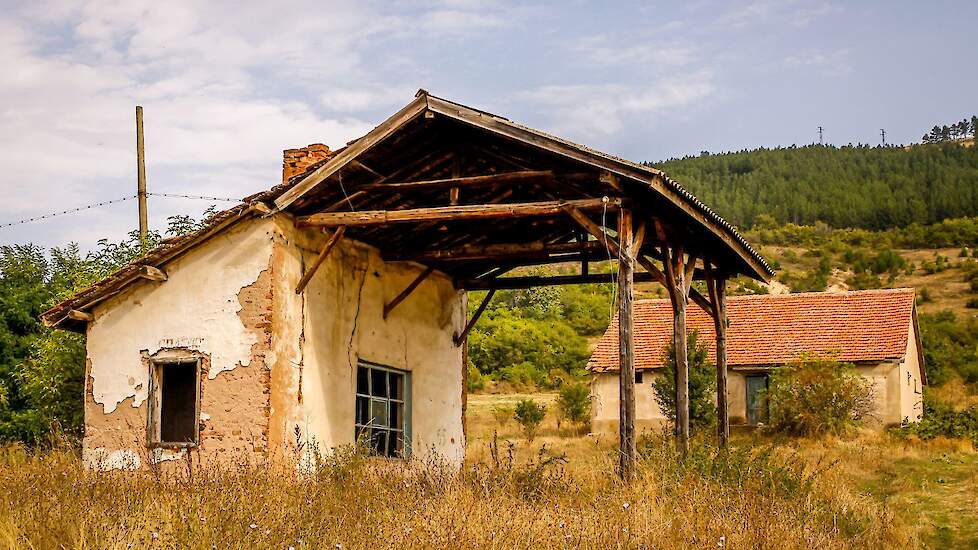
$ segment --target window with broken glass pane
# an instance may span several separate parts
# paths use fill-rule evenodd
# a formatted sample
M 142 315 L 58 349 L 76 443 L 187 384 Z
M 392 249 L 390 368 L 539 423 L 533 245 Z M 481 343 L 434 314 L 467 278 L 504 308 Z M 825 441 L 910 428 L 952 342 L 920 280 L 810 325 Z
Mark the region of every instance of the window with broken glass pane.
M 409 427 L 407 423 L 407 393 L 409 373 L 360 361 L 357 370 L 355 425 L 355 436 L 358 442 L 362 441 L 369 445 L 373 452 L 381 456 L 394 457 L 407 457 L 407 444 L 409 440 Z

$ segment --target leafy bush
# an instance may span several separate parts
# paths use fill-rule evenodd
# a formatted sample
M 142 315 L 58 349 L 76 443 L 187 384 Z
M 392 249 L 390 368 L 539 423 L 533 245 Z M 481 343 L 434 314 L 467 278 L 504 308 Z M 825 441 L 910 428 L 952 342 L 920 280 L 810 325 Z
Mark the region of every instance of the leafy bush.
M 953 312 L 944 310 L 935 314 L 920 314 L 919 320 L 925 369 L 929 385 L 939 386 L 954 377 L 958 377 L 967 383 L 973 384 L 978 383 L 978 320 L 972 318 L 958 319 Z
M 794 435 L 809 436 L 845 433 L 869 414 L 872 408 L 873 397 L 871 384 L 854 372 L 853 365 L 815 357 L 807 357 L 797 362 L 775 369 L 772 374 L 767 392 L 770 414 L 770 429 Z
M 466 379 L 467 391 L 472 392 L 480 391 L 485 388 L 485 381 L 483 376 L 470 360 L 468 361 L 467 368 L 467 377 Z
M 560 390 L 557 401 L 557 406 L 558 412 L 561 418 L 575 424 L 584 425 L 590 420 L 591 404 L 590 388 L 585 383 L 575 383 L 573 384 L 565 384 Z
M 714 365 L 708 361 L 708 348 L 697 341 L 698 333 L 694 331 L 687 339 L 689 374 L 689 391 L 690 427 L 692 434 L 715 425 L 717 419 L 714 401 L 716 390 L 716 375 Z M 675 388 L 675 367 L 674 346 L 671 342 L 665 353 L 664 364 L 661 373 L 652 384 L 656 402 L 669 420 L 675 422 L 676 415 Z
M 957 410 L 949 404 L 931 397 L 925 388 L 924 399 L 924 414 L 919 422 L 912 423 L 906 422 L 893 432 L 902 437 L 915 436 L 925 440 L 937 437 L 957 438 L 969 440 L 978 448 L 978 406 L 974 405 L 964 410 Z
M 518 402 L 515 409 L 514 418 L 523 430 L 528 442 L 534 439 L 537 430 L 544 419 L 546 414 L 546 406 L 538 403 L 531 399 L 523 399 Z

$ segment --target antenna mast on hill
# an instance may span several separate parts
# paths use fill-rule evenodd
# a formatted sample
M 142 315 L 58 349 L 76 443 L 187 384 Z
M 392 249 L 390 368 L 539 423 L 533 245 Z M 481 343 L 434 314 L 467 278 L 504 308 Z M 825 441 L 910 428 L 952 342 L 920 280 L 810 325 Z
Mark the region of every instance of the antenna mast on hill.
M 881 129 L 880 128 L 882 145 L 886 145 L 885 135 L 886 135 L 885 129 Z
M 139 233 L 141 245 L 144 253 L 148 244 L 148 227 L 147 196 L 145 166 L 144 149 L 143 124 L 143 107 L 136 105 L 136 137 L 137 159 L 137 190 L 139 225 Z
M 823 139 L 823 128 L 822 126 L 818 126 L 819 138 L 819 144 L 822 145 L 824 144 Z

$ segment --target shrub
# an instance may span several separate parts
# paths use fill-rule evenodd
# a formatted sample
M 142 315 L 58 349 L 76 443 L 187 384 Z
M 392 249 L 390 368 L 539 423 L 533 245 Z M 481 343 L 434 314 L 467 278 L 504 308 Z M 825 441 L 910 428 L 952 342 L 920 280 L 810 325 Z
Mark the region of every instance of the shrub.
M 689 399 L 691 432 L 696 433 L 698 430 L 708 428 L 716 423 L 716 412 L 714 403 L 716 383 L 714 366 L 708 360 L 708 348 L 697 341 L 698 333 L 694 331 L 689 336 L 687 343 L 689 371 Z M 674 345 L 670 344 L 667 349 L 661 376 L 657 377 L 653 384 L 654 396 L 661 409 L 670 421 L 674 422 L 676 417 L 675 390 L 675 370 Z
M 847 432 L 870 413 L 872 405 L 872 389 L 870 384 L 853 371 L 853 365 L 815 357 L 806 357 L 799 361 L 779 368 L 773 372 L 767 392 L 770 414 L 771 429 L 794 435 L 811 436 L 826 434 L 841 434 Z
M 467 390 L 470 392 L 475 392 L 484 389 L 485 385 L 485 380 L 481 373 L 470 360 L 467 366 L 467 380 L 466 378 Z
M 590 418 L 591 404 L 590 389 L 585 383 L 577 383 L 575 384 L 565 384 L 560 390 L 557 401 L 557 407 L 560 417 L 572 423 L 582 425 L 586 424 Z
M 972 297 L 974 298 L 969 298 L 966 303 L 966 307 L 969 308 L 974 309 L 978 309 L 978 297 Z
M 538 403 L 531 399 L 525 399 L 518 402 L 515 409 L 514 418 L 523 430 L 528 441 L 532 441 L 536 435 L 536 431 L 544 419 L 546 414 L 546 406 Z
M 967 439 L 978 448 L 978 406 L 974 405 L 964 410 L 957 410 L 952 406 L 933 397 L 925 390 L 924 399 L 924 414 L 920 422 L 910 423 L 904 418 L 904 424 L 893 432 L 902 437 L 915 436 L 925 440 L 940 437 Z

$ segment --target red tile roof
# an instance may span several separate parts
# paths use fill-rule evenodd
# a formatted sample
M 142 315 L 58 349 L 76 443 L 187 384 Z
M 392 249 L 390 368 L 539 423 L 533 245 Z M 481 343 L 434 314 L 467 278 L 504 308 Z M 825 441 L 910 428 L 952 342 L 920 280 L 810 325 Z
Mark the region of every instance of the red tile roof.
M 906 352 L 915 296 L 914 289 L 887 289 L 838 293 L 808 293 L 727 297 L 727 306 L 730 323 L 727 334 L 728 364 L 734 366 L 785 364 L 797 359 L 803 354 L 832 355 L 840 361 L 857 362 L 874 362 L 903 357 Z M 637 300 L 635 304 L 635 359 L 637 370 L 661 367 L 666 349 L 672 338 L 672 310 L 669 300 Z M 619 369 L 617 315 L 599 342 L 588 364 L 590 370 L 599 372 Z M 697 330 L 699 341 L 708 345 L 710 360 L 715 360 L 715 337 L 713 321 L 703 310 L 691 302 L 687 309 L 687 325 L 690 331 Z

